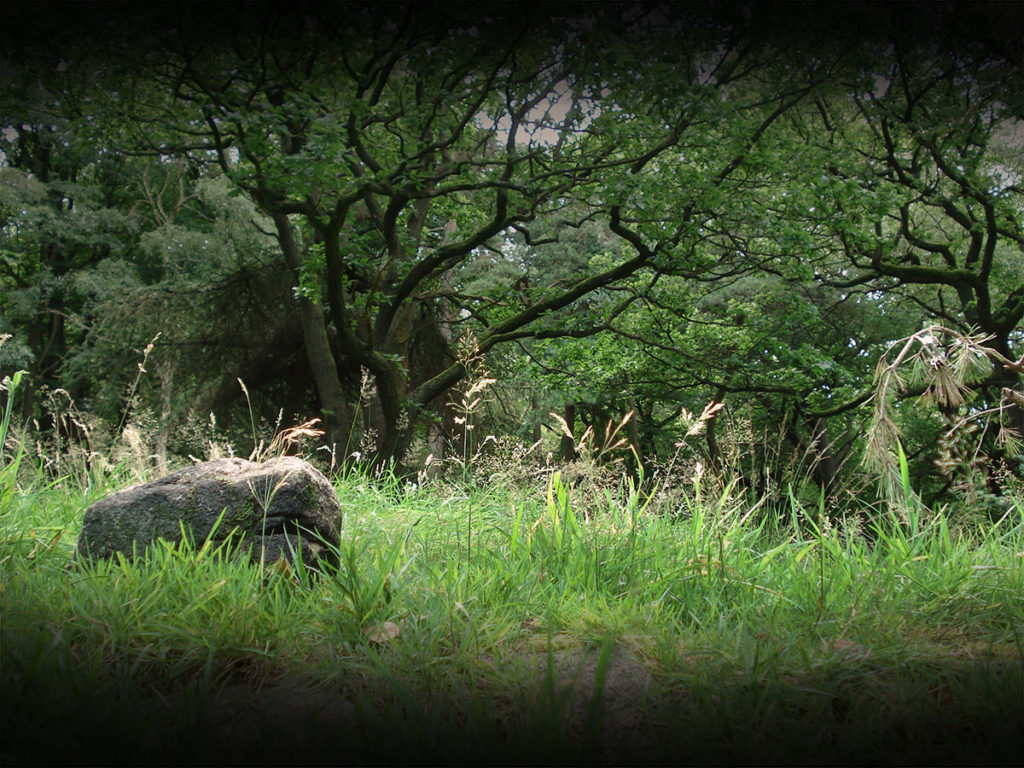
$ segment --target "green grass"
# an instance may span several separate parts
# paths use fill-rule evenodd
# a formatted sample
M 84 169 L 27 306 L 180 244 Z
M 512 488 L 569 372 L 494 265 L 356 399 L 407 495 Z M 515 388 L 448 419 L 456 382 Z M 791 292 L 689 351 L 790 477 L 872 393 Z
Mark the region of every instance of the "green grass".
M 144 560 L 71 564 L 84 507 L 117 485 L 109 481 L 44 483 L 41 478 L 0 493 L 0 620 L 2 624 L 2 763 L 380 764 L 534 763 L 801 764 L 1019 764 L 1024 733 L 1024 502 L 994 527 L 956 526 L 912 507 L 863 525 L 820 524 L 820 513 L 791 499 L 789 514 L 774 518 L 729 497 L 657 511 L 629 485 L 607 495 L 600 508 L 576 509 L 572 491 L 555 478 L 545 498 L 463 486 L 406 487 L 353 474 L 335 481 L 346 519 L 338 571 L 323 577 L 241 562 L 209 547 L 153 547 Z

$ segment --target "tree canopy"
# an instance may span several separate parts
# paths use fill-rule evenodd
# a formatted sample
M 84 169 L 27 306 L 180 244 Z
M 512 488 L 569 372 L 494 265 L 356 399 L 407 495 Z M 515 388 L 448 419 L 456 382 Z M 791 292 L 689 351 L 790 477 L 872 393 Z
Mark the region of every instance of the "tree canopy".
M 1020 431 L 1022 410 L 1002 394 L 1019 390 L 1023 312 L 1021 12 L 1012 5 L 854 5 L 855 25 L 840 6 L 619 4 L 531 7 L 402 4 L 8 5 L 4 7 L 0 330 L 13 336 L 0 350 L 4 371 L 25 368 L 33 383 L 22 413 L 38 417 L 43 391 L 60 388 L 95 414 L 122 426 L 129 409 L 153 412 L 163 443 L 208 412 L 238 418 L 242 379 L 260 414 L 323 419 L 325 444 L 343 461 L 356 450 L 378 462 L 414 462 L 456 439 L 453 389 L 484 359 L 505 393 L 502 428 L 528 439 L 549 411 L 567 411 L 595 427 L 634 412 L 631 443 L 640 461 L 665 460 L 678 437 L 678 413 L 722 402 L 733 429 L 781 434 L 792 450 L 811 457 L 815 481 L 834 492 L 847 457 L 864 450 L 862 424 L 877 362 L 890 344 L 933 323 L 983 339 L 987 368 L 964 386 L 974 399 L 939 404 L 947 418 L 976 415 Z M 908 407 L 906 447 L 926 483 L 944 424 Z M 1012 475 L 1022 471 L 995 427 L 982 431 L 983 453 Z M 141 351 L 151 341 L 154 373 L 126 398 Z M 701 449 L 713 466 L 727 460 L 712 418 Z M 732 437 L 751 452 L 758 440 Z

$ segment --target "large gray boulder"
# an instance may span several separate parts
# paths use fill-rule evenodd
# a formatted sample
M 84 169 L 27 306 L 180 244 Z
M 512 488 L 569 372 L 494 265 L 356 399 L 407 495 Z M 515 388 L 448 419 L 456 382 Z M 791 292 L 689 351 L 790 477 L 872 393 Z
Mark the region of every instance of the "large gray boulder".
M 231 536 L 242 541 L 243 550 L 251 547 L 251 558 L 271 563 L 282 557 L 292 563 L 292 553 L 301 547 L 303 564 L 316 565 L 318 561 L 334 562 L 334 554 L 330 547 L 338 545 L 343 517 L 337 496 L 327 478 L 306 461 L 293 457 L 284 457 L 261 463 L 236 458 L 220 459 L 198 464 L 149 483 L 139 484 L 114 493 L 90 506 L 85 513 L 84 524 L 78 542 L 78 557 L 107 558 L 119 552 L 131 558 L 135 552 L 141 555 L 147 546 L 158 539 L 180 542 L 182 523 L 197 546 L 210 539 L 216 544 Z

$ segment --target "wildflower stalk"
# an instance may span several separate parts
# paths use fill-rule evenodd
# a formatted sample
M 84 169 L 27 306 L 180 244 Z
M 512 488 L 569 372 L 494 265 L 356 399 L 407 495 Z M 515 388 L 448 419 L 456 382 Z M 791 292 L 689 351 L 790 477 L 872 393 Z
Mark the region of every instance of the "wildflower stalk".
M 154 348 L 155 344 L 162 334 L 159 331 L 147 345 L 142 352 L 143 358 L 137 365 L 138 370 L 134 380 L 128 390 L 126 406 L 119 423 L 115 434 L 119 436 L 123 434 L 125 425 L 132 410 L 132 406 L 142 375 L 147 372 L 146 365 L 149 356 Z
M 475 336 L 470 332 L 464 336 L 459 346 L 459 359 L 467 373 L 467 386 L 459 401 L 448 404 L 459 414 L 454 419 L 455 423 L 463 428 L 461 461 L 462 483 L 466 483 L 469 476 L 472 452 L 472 432 L 475 426 L 473 416 L 484 402 L 485 390 L 497 381 L 490 376 L 478 347 Z M 472 548 L 473 505 L 470 501 L 467 517 L 467 559 L 471 556 Z

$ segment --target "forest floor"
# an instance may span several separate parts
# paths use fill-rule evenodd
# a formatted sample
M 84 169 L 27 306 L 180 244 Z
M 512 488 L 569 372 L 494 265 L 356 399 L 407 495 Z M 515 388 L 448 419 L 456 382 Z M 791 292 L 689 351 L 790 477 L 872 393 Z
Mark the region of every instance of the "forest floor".
M 323 577 L 252 565 L 188 547 L 154 549 L 144 561 L 70 565 L 83 509 L 106 489 L 29 488 L 5 497 L 0 523 L 0 607 L 2 618 L 0 737 L 3 764 L 730 764 L 1019 765 L 1024 751 L 1024 503 L 996 525 L 957 524 L 938 514 L 907 520 L 815 522 L 814 510 L 792 509 L 788 517 L 757 515 L 738 498 L 695 500 L 671 515 L 626 486 L 604 496 L 603 507 L 565 487 L 525 496 L 499 489 L 386 487 L 351 476 L 336 483 L 347 517 L 340 569 Z

